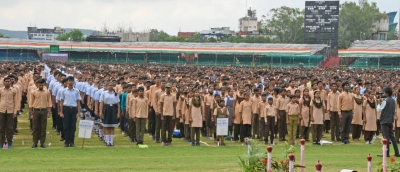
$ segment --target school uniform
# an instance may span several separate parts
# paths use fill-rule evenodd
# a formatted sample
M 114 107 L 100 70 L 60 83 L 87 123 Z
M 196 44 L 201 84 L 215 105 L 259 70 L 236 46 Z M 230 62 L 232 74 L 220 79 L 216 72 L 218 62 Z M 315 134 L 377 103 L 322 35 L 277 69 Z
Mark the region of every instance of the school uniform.
M 299 100 L 299 104 L 301 105 L 301 109 L 300 111 L 302 118 L 300 121 L 300 137 L 305 139 L 307 141 L 309 140 L 310 130 L 311 132 L 310 121 L 311 121 L 310 116 L 310 105 L 311 99 L 305 99 L 304 97 Z
M 275 124 L 277 116 L 277 109 L 274 104 L 270 105 L 271 104 L 267 104 L 264 109 L 265 117 L 265 142 L 268 143 L 268 135 L 270 135 L 270 143 L 273 144 L 274 140 L 275 128 Z
M 136 128 L 136 121 L 135 123 L 133 114 L 135 113 L 135 109 L 133 108 L 135 101 L 136 97 L 133 96 L 133 93 L 130 94 L 130 98 L 128 95 L 129 104 L 130 105 L 126 107 L 129 107 L 129 123 L 128 121 L 129 129 L 129 136 L 131 140 L 131 142 L 137 141 Z
M 191 124 L 191 141 L 193 146 L 194 142 L 196 145 L 199 145 L 200 139 L 200 131 L 202 127 L 202 120 L 203 116 L 201 112 L 201 110 L 202 106 L 197 107 L 193 105 L 193 99 L 195 99 L 196 98 L 192 98 L 189 100 L 189 104 L 191 108 L 190 111 L 190 117 L 192 121 Z M 202 104 L 204 104 L 203 103 L 200 98 L 199 102 Z
M 64 140 L 63 123 L 63 118 L 60 117 L 58 113 L 56 120 L 56 127 L 57 133 L 61 135 L 61 140 Z M 56 101 L 57 111 L 59 112 L 61 111 L 62 113 L 63 109 L 61 107 L 61 98 L 63 91 L 66 87 L 65 88 L 59 89 L 58 88 L 57 95 L 55 101 Z
M 288 118 L 287 116 L 288 122 L 288 140 L 290 144 L 294 143 L 295 139 L 295 136 L 297 132 L 297 127 L 298 117 L 300 113 L 299 105 L 296 103 L 289 103 L 286 107 L 286 111 Z
M 255 140 L 256 137 L 255 137 L 257 134 L 257 138 L 260 138 L 260 134 L 259 131 L 260 127 L 259 126 L 259 122 L 260 114 L 258 110 L 258 106 L 259 102 L 262 102 L 261 96 L 256 97 L 255 94 L 254 96 L 250 98 L 250 100 L 252 103 L 253 122 L 252 125 L 252 136 Z
M 213 116 L 218 119 L 219 118 L 227 118 L 228 116 L 228 111 L 226 107 L 221 108 L 221 107 L 218 106 L 218 107 L 214 109 Z M 224 135 L 218 135 L 218 139 L 223 146 L 224 144 Z
M 180 109 L 184 111 L 184 126 L 185 138 L 187 141 L 191 141 L 191 134 L 190 117 L 189 107 L 190 105 L 190 100 L 189 98 L 185 98 L 184 100 L 183 107 L 184 108 Z
M 353 117 L 351 122 L 352 126 L 352 138 L 353 140 L 358 139 L 360 138 L 363 125 L 362 115 L 363 103 L 363 97 L 359 95 L 358 96 L 354 94 L 354 99 L 353 104 L 354 102 Z
M 241 121 L 242 119 L 239 111 L 240 107 L 240 103 L 244 100 L 244 96 L 239 94 L 237 94 L 235 98 L 235 103 L 236 101 L 234 108 L 235 108 L 234 113 L 233 121 L 234 127 L 234 138 L 232 138 L 236 141 L 240 140 L 239 139 L 239 134 L 241 134 L 241 128 L 242 130 Z M 244 139 L 244 136 L 240 135 L 240 137 L 243 137 Z
M 176 102 L 176 96 L 171 93 L 170 95 L 166 95 L 168 94 L 166 93 L 162 95 L 161 94 L 160 103 L 163 103 L 163 109 L 161 109 L 163 118 L 162 123 L 162 133 L 161 131 L 162 142 L 170 144 L 172 141 L 173 123 L 173 119 L 171 118 L 175 117 L 174 106 L 174 105 Z M 166 134 L 168 131 L 168 139 Z
M 259 137 L 260 141 L 264 141 L 263 137 L 265 136 L 265 117 L 266 119 L 265 112 L 265 106 L 269 103 L 266 101 L 262 101 L 257 104 L 257 114 L 259 114 L 259 119 L 258 117 L 259 124 L 258 122 L 259 129 L 258 127 L 259 131 L 258 129 Z
M 143 144 L 144 138 L 144 134 L 146 127 L 146 121 L 148 117 L 149 106 L 148 105 L 148 99 L 144 97 L 145 98 L 136 97 L 138 98 L 133 99 L 133 105 L 132 109 L 134 109 L 133 112 L 133 116 L 136 120 L 136 133 L 137 143 L 139 144 Z
M 241 136 L 240 138 L 241 142 L 244 142 L 244 140 L 247 136 L 247 138 L 251 138 L 251 134 L 252 116 L 252 105 L 251 101 L 248 101 L 244 100 L 240 103 L 239 108 L 239 112 L 241 115 L 242 123 L 242 128 L 240 136 Z
M 208 94 L 204 96 L 205 113 L 205 118 L 206 128 L 207 126 L 208 130 L 211 130 L 212 125 L 212 121 L 211 119 L 213 111 L 212 111 L 213 109 L 214 95 L 213 95 Z M 207 135 L 211 137 L 212 131 L 208 131 Z
M 70 89 L 68 88 L 64 88 L 62 92 L 60 98 L 63 104 L 62 105 L 62 111 L 64 116 L 63 121 L 63 130 L 65 142 L 64 143 L 65 146 L 74 146 L 75 134 L 76 129 L 77 115 L 80 110 L 77 109 L 79 108 L 78 104 L 81 99 L 79 92 L 80 91 L 75 88 Z
M 16 90 L 12 88 L 7 88 L 4 87 L 0 88 L 0 137 L 0 149 L 4 144 L 7 140 L 8 146 L 9 148 L 12 147 L 12 143 L 14 131 L 13 129 L 14 123 L 13 117 L 14 118 L 13 114 L 16 114 L 18 111 L 18 104 L 19 104 L 17 96 Z
M 152 100 L 153 109 L 154 109 L 156 115 L 155 116 L 155 138 L 156 142 L 160 142 L 161 130 L 162 123 L 161 118 L 161 112 L 160 101 L 161 95 L 165 94 L 165 90 L 163 91 L 160 89 L 158 89 L 158 90 L 154 92 L 154 96 Z
M 289 105 L 290 99 L 286 96 L 284 97 L 279 97 L 277 100 L 277 107 L 279 111 L 279 117 L 278 124 L 279 136 L 280 140 L 285 140 L 286 130 L 287 132 L 286 115 L 286 107 L 288 103 Z
M 338 108 L 339 102 L 339 97 L 340 93 L 338 91 L 334 93 L 332 92 L 331 91 L 328 95 L 327 102 L 327 109 L 330 113 L 330 122 L 331 136 L 331 140 L 335 140 L 335 136 L 338 142 L 340 139 L 340 120 L 338 112 L 339 110 L 339 106 Z
M 227 96 L 227 98 L 226 96 L 224 100 L 225 102 L 225 106 L 228 110 L 228 135 L 232 135 L 233 124 L 232 123 L 233 116 L 234 102 L 234 97 Z
M 148 92 L 149 97 L 147 97 L 149 101 L 150 108 L 149 115 L 149 125 L 148 130 L 149 128 L 149 133 L 153 135 L 154 138 L 155 136 L 157 140 L 157 120 L 159 120 L 159 128 L 161 125 L 160 121 L 161 121 L 159 114 L 157 118 L 155 108 L 154 106 L 157 106 L 158 103 L 154 98 L 155 93 L 159 90 L 161 90 L 161 86 L 154 85 L 153 84 L 147 92 L 146 90 L 146 94 Z M 160 130 L 158 130 L 158 135 L 160 134 Z M 160 136 L 159 135 L 158 140 L 160 140 Z M 146 88 L 145 86 L 144 88 Z
M 117 118 L 118 110 L 118 106 L 117 106 L 120 101 L 119 96 L 114 94 L 117 94 L 113 91 L 111 92 L 107 91 L 104 91 L 101 96 L 99 101 L 104 103 L 102 114 L 103 113 L 102 127 L 108 127 L 113 128 L 119 126 L 119 122 Z
M 376 120 L 377 122 L 377 112 L 376 110 L 377 104 L 375 100 L 370 101 L 372 100 L 366 99 L 368 100 L 364 100 L 363 105 L 363 106 L 365 110 L 365 116 L 366 122 L 364 126 L 364 140 L 369 144 L 371 144 L 373 139 L 374 134 L 377 129 Z M 396 111 L 396 115 L 398 115 L 398 113 L 400 112 Z M 396 137 L 398 133 L 396 131 Z M 396 109 L 398 108 L 397 106 Z
M 128 128 L 127 123 L 128 125 L 128 120 L 125 114 L 126 114 L 126 100 L 128 93 L 129 92 L 124 92 L 119 95 L 121 101 L 120 102 L 120 110 L 122 114 L 121 113 L 120 120 L 120 125 L 121 123 L 120 127 L 121 131 L 125 133 L 128 133 Z
M 37 90 L 32 91 L 29 102 L 29 107 L 32 109 L 33 113 L 32 127 L 33 129 L 32 136 L 33 134 L 33 143 L 32 148 L 38 147 L 37 146 L 39 139 L 41 144 L 41 145 L 44 149 L 46 147 L 45 143 L 46 137 L 47 119 L 47 115 L 50 114 L 49 110 L 52 106 L 51 95 L 49 91 L 47 90 L 41 90 L 37 89 Z
M 323 129 L 324 113 L 324 103 L 322 99 L 318 100 L 315 100 L 314 104 L 313 99 L 311 102 L 312 113 L 313 119 L 314 121 L 311 123 L 313 132 L 312 134 L 312 138 L 314 143 L 319 144 L 319 143 L 322 138 Z M 322 103 L 320 108 L 317 108 L 315 104 L 316 102 L 317 104 Z
M 398 99 L 395 99 L 396 103 L 395 105 L 396 107 L 395 112 L 397 116 L 397 120 L 395 122 L 395 135 L 396 141 L 398 141 L 400 137 L 400 105 L 397 100 Z

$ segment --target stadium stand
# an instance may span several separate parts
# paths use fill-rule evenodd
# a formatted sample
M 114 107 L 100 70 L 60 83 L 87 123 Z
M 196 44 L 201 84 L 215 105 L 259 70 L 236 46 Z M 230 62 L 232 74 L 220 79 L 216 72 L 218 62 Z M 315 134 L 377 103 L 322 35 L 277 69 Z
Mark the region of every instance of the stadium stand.
M 327 46 L 323 44 L 261 44 L 239 43 L 189 43 L 167 42 L 122 42 L 118 43 L 96 42 L 68 42 L 34 41 L 15 39 L 7 39 L 7 43 L 4 39 L 0 39 L 0 50 L 11 49 L 15 51 L 29 49 L 34 49 L 45 52 L 48 51 L 50 45 L 59 45 L 60 53 L 69 53 L 69 62 L 82 62 L 135 63 L 168 64 L 177 64 L 210 65 L 226 65 L 263 67 L 298 67 L 301 62 L 305 67 L 315 67 L 320 65 L 326 59 L 324 53 Z
M 392 40 L 388 41 L 382 40 L 366 40 L 364 41 L 355 41 L 348 49 L 344 50 L 339 50 L 339 56 L 342 58 L 355 58 L 355 60 L 348 64 L 349 68 L 366 69 L 371 68 L 394 69 L 400 69 L 400 40 Z

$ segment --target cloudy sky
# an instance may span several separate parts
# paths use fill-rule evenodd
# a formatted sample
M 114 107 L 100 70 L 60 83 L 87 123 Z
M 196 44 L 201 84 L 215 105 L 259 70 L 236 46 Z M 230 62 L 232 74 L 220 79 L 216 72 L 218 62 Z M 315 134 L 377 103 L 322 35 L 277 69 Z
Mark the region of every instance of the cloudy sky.
M 152 28 L 161 29 L 170 34 L 176 35 L 179 30 L 184 31 L 199 31 L 207 29 L 211 27 L 231 27 L 232 30 L 238 30 L 238 19 L 244 16 L 246 11 L 246 0 L 0 0 L 0 28 L 11 30 L 26 30 L 26 26 L 35 26 L 45 28 L 51 28 L 55 26 L 60 26 L 64 28 L 70 28 L 93 29 L 99 30 L 105 25 L 110 29 L 114 29 L 120 26 L 127 28 L 130 26 L 137 31 L 141 31 Z M 257 10 L 257 15 L 260 19 L 262 15 L 267 14 L 270 9 L 282 6 L 287 6 L 299 8 L 304 8 L 304 0 L 247 0 L 247 6 Z M 400 0 L 374 0 L 378 5 L 381 11 L 398 11 L 400 7 Z M 348 0 L 357 2 L 359 0 Z

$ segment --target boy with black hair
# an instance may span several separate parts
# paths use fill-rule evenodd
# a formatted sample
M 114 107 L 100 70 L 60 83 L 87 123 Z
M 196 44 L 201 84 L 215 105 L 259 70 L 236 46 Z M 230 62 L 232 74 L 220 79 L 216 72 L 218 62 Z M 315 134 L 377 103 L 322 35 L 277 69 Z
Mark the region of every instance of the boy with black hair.
M 295 144 L 295 138 L 297 131 L 297 125 L 300 118 L 301 120 L 301 116 L 299 106 L 297 102 L 296 104 L 297 99 L 295 95 L 290 95 L 290 102 L 286 107 L 286 121 L 288 128 L 289 145 L 290 144 Z
M 286 106 L 289 104 L 290 100 L 286 95 L 287 91 L 285 89 L 281 89 L 281 98 L 280 96 L 277 100 L 277 109 L 278 119 L 279 137 L 280 141 L 286 141 L 285 137 L 287 129 L 286 120 Z
M 252 125 L 252 138 L 256 139 L 256 134 L 258 139 L 262 138 L 263 133 L 262 135 L 259 131 L 260 130 L 259 123 L 259 118 L 261 118 L 258 108 L 259 103 L 263 101 L 262 100 L 260 96 L 260 90 L 257 88 L 256 88 L 252 91 L 254 91 L 254 95 L 250 100 L 252 103 L 252 110 L 253 114 Z
M 136 125 L 136 131 L 137 145 L 142 144 L 143 144 L 144 138 L 144 134 L 146 126 L 146 122 L 148 117 L 149 106 L 148 105 L 148 101 L 146 97 L 144 97 L 144 89 L 143 87 L 139 87 L 138 90 L 138 97 L 134 99 L 133 100 L 132 112 L 133 114 L 133 120 L 135 121 Z

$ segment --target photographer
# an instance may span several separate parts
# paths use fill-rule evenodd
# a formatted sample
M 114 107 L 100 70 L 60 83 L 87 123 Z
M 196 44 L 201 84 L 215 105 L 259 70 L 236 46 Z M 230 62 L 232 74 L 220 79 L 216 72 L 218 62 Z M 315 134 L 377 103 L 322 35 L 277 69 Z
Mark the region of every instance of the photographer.
M 398 118 L 395 114 L 395 101 L 392 97 L 392 89 L 388 87 L 384 89 L 384 94 L 382 98 L 378 97 L 377 96 L 377 100 L 378 106 L 376 111 L 381 112 L 380 121 L 381 126 L 382 134 L 386 140 L 387 139 L 393 146 L 395 151 L 395 155 L 393 156 L 400 157 L 399 151 L 398 149 L 397 142 L 394 136 L 393 127 L 394 120 Z M 387 144 L 387 157 L 389 157 L 390 156 L 389 151 L 389 144 Z M 384 155 L 377 155 L 381 157 Z

